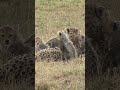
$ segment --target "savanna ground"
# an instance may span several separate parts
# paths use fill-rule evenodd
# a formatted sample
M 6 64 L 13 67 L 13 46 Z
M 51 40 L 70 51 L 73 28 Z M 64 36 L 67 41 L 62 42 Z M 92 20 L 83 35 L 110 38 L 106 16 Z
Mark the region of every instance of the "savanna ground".
M 49 39 L 57 36 L 57 32 L 63 30 L 68 27 L 76 27 L 80 29 L 82 34 L 84 34 L 84 15 L 85 9 L 84 11 L 85 5 L 85 1 L 83 0 L 36 0 L 35 3 L 35 21 L 36 28 L 35 26 L 36 32 L 36 36 L 38 36 L 44 40 L 45 42 L 49 40 Z M 43 61 L 45 62 L 39 61 L 41 62 L 36 62 L 35 68 L 36 72 L 36 90 L 84 90 L 85 88 L 85 68 L 84 57 L 83 59 L 79 58 L 75 58 L 77 59 L 71 60 L 68 62 L 61 62 L 63 61 L 57 62 L 49 62 Z

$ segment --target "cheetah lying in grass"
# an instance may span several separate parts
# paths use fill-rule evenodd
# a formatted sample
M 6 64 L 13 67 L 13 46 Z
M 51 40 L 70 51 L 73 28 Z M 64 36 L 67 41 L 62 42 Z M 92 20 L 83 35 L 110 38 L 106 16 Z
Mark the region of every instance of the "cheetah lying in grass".
M 36 52 L 35 58 L 37 61 L 42 60 L 49 60 L 47 61 L 51 60 L 55 61 L 63 59 L 62 58 L 62 53 L 60 49 L 58 48 L 46 48 L 48 49 L 44 49 L 40 50 L 37 54 Z

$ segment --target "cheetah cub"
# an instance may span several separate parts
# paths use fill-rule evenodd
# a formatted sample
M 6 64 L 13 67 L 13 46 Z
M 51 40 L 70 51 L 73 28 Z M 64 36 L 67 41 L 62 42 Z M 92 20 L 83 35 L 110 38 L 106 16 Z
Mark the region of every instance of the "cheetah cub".
M 25 46 L 17 33 L 12 27 L 8 26 L 2 26 L 4 27 L 0 27 L 0 51 L 1 55 L 0 53 L 1 57 L 0 55 L 1 61 L 0 62 L 3 63 L 4 63 L 9 59 L 13 58 L 13 57 L 18 55 L 22 55 L 26 53 L 29 53 L 30 51 L 29 47 Z
M 35 51 L 36 53 L 43 49 L 49 48 L 48 47 L 43 41 L 40 37 L 36 37 L 35 40 Z
M 77 51 L 73 44 L 74 43 L 70 41 L 72 40 L 70 40 L 68 34 L 66 32 L 62 31 L 60 32 L 58 32 L 60 40 L 61 43 L 64 44 L 64 45 L 67 50 L 69 54 L 70 58 L 76 58 L 78 55 Z
M 49 48 L 43 49 L 36 53 L 35 56 L 36 61 L 42 61 L 40 60 L 44 61 L 43 60 L 51 61 L 55 61 L 62 60 L 62 53 L 60 49 L 61 48 L 55 47 L 57 48 Z
M 77 51 L 78 55 L 78 58 L 80 55 L 82 59 L 82 54 L 85 53 L 85 37 L 81 34 L 79 29 L 75 28 L 67 28 L 66 31 L 70 39 L 73 43 L 73 44 L 75 47 Z

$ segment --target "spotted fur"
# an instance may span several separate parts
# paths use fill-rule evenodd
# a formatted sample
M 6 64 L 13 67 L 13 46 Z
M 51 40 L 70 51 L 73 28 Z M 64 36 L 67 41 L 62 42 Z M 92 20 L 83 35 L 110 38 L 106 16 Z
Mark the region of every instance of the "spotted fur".
M 49 60 L 54 61 L 62 60 L 62 53 L 60 49 L 58 48 L 46 48 L 48 49 L 43 49 L 41 50 L 37 53 L 36 53 L 35 57 L 37 61 L 44 60 L 51 61 Z

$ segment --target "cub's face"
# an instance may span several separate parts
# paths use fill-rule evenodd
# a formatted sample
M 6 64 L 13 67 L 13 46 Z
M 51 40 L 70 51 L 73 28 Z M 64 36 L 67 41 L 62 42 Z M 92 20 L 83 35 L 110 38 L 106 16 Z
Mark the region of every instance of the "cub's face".
M 71 41 L 75 41 L 79 36 L 80 35 L 80 31 L 76 28 L 68 28 L 66 29 L 68 36 L 69 34 L 69 37 Z
M 3 26 L 5 27 L 1 27 L 0 30 L 0 44 L 3 48 L 7 48 L 11 45 L 16 42 L 17 38 L 16 32 L 10 27 L 8 26 Z
M 63 42 L 67 42 L 69 39 L 69 37 L 67 33 L 63 31 L 59 32 L 58 32 L 60 40 L 65 41 Z

